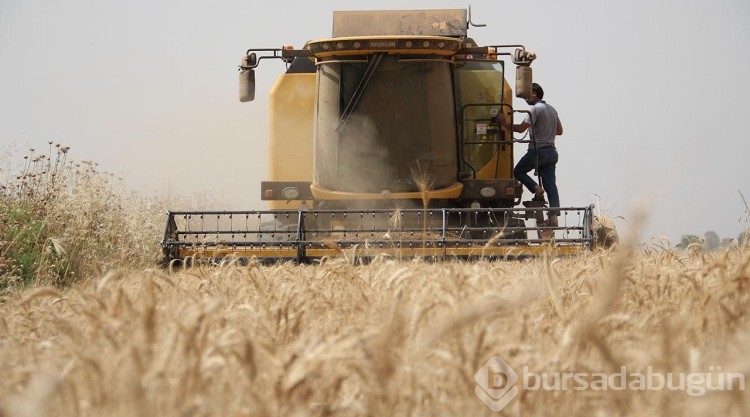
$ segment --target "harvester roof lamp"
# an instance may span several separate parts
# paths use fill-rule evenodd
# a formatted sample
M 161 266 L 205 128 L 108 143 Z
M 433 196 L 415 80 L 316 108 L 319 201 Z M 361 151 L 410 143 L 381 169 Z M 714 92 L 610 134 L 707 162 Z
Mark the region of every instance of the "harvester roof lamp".
M 525 49 L 517 48 L 512 55 L 512 60 L 514 64 L 521 66 L 529 66 L 536 58 L 536 53 L 524 50 Z

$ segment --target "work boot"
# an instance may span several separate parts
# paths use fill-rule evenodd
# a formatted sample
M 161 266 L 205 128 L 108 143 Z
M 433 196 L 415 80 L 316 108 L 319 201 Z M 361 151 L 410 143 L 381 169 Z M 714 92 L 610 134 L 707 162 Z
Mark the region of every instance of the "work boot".
M 558 225 L 558 216 L 556 215 L 549 215 L 549 218 L 547 224 L 551 227 L 557 227 Z
M 547 228 L 541 228 L 543 229 L 539 229 L 538 233 L 539 237 L 540 240 L 548 242 L 554 239 L 554 230 Z
M 541 221 L 537 223 L 537 230 L 539 239 L 543 241 L 551 241 L 554 237 L 554 230 L 549 228 L 549 221 Z
M 535 194 L 533 200 L 538 201 L 544 200 L 544 192 L 545 192 L 542 186 L 536 184 L 534 192 Z

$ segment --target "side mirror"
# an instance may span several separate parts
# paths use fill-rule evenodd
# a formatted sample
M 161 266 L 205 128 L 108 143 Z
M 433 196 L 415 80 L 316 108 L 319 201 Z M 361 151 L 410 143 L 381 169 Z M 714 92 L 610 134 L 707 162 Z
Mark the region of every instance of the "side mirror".
M 253 101 L 255 97 L 255 74 L 254 69 L 241 69 L 239 73 L 239 96 L 240 102 L 244 102 Z
M 250 53 L 242 57 L 240 65 L 239 80 L 239 94 L 240 102 L 244 102 L 253 101 L 255 97 L 255 77 L 254 68 L 258 65 L 258 60 L 255 53 Z
M 524 99 L 528 99 L 531 97 L 532 89 L 532 68 L 529 66 L 516 66 L 516 97 Z

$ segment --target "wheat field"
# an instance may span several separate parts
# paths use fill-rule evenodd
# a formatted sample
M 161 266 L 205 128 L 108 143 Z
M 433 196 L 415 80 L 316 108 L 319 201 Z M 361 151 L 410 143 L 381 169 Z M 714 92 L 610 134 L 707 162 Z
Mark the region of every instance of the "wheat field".
M 547 256 L 529 260 L 428 263 L 421 260 L 399 261 L 380 258 L 368 265 L 354 265 L 342 256 L 311 265 L 248 263 L 181 269 L 157 268 L 165 208 L 179 209 L 181 203 L 133 195 L 94 164 L 69 161 L 67 147 L 49 142 L 49 155 L 30 152 L 19 173 L 0 185 L 0 417 L 81 416 L 551 416 L 742 416 L 750 414 L 750 399 L 738 379 L 750 376 L 750 325 L 750 249 L 744 241 L 715 252 L 696 246 L 680 251 L 664 245 L 623 244 L 615 249 L 566 258 Z M 497 356 L 520 376 L 516 383 L 493 378 L 491 388 L 519 388 L 506 392 L 507 405 L 496 413 L 481 398 L 480 376 Z M 653 390 L 630 389 L 640 373 L 701 375 L 689 385 Z M 602 389 L 595 375 L 614 375 L 625 367 L 627 389 Z M 578 385 L 557 386 L 553 376 L 586 373 L 587 390 Z M 547 383 L 534 386 L 534 375 L 551 374 Z M 732 389 L 727 388 L 725 374 L 731 375 Z
M 622 365 L 641 373 L 648 365 L 663 372 L 708 372 L 709 365 L 750 375 L 747 311 L 750 300 L 750 250 L 736 247 L 720 253 L 636 252 L 623 249 L 573 258 L 505 262 L 439 263 L 382 261 L 360 267 L 332 258 L 319 265 L 233 266 L 179 270 L 112 271 L 65 288 L 39 287 L 7 294 L 0 305 L 0 395 L 5 416 L 286 416 L 527 415 L 668 416 L 748 415 L 748 395 L 742 390 L 707 391 L 703 396 L 692 396 L 683 391 L 573 391 L 522 391 L 503 411 L 494 414 L 475 394 L 475 374 L 488 359 L 498 354 L 517 370 L 524 366 L 539 372 L 617 371 Z

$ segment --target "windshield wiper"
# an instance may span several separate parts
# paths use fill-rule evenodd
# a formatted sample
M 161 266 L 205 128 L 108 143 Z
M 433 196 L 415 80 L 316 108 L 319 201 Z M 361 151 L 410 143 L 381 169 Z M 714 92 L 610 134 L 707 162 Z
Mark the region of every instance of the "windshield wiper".
M 374 73 L 385 54 L 386 53 L 379 53 L 374 55 L 372 61 L 371 59 L 362 78 L 358 84 L 342 113 L 335 130 L 338 132 L 346 122 L 356 107 Z

